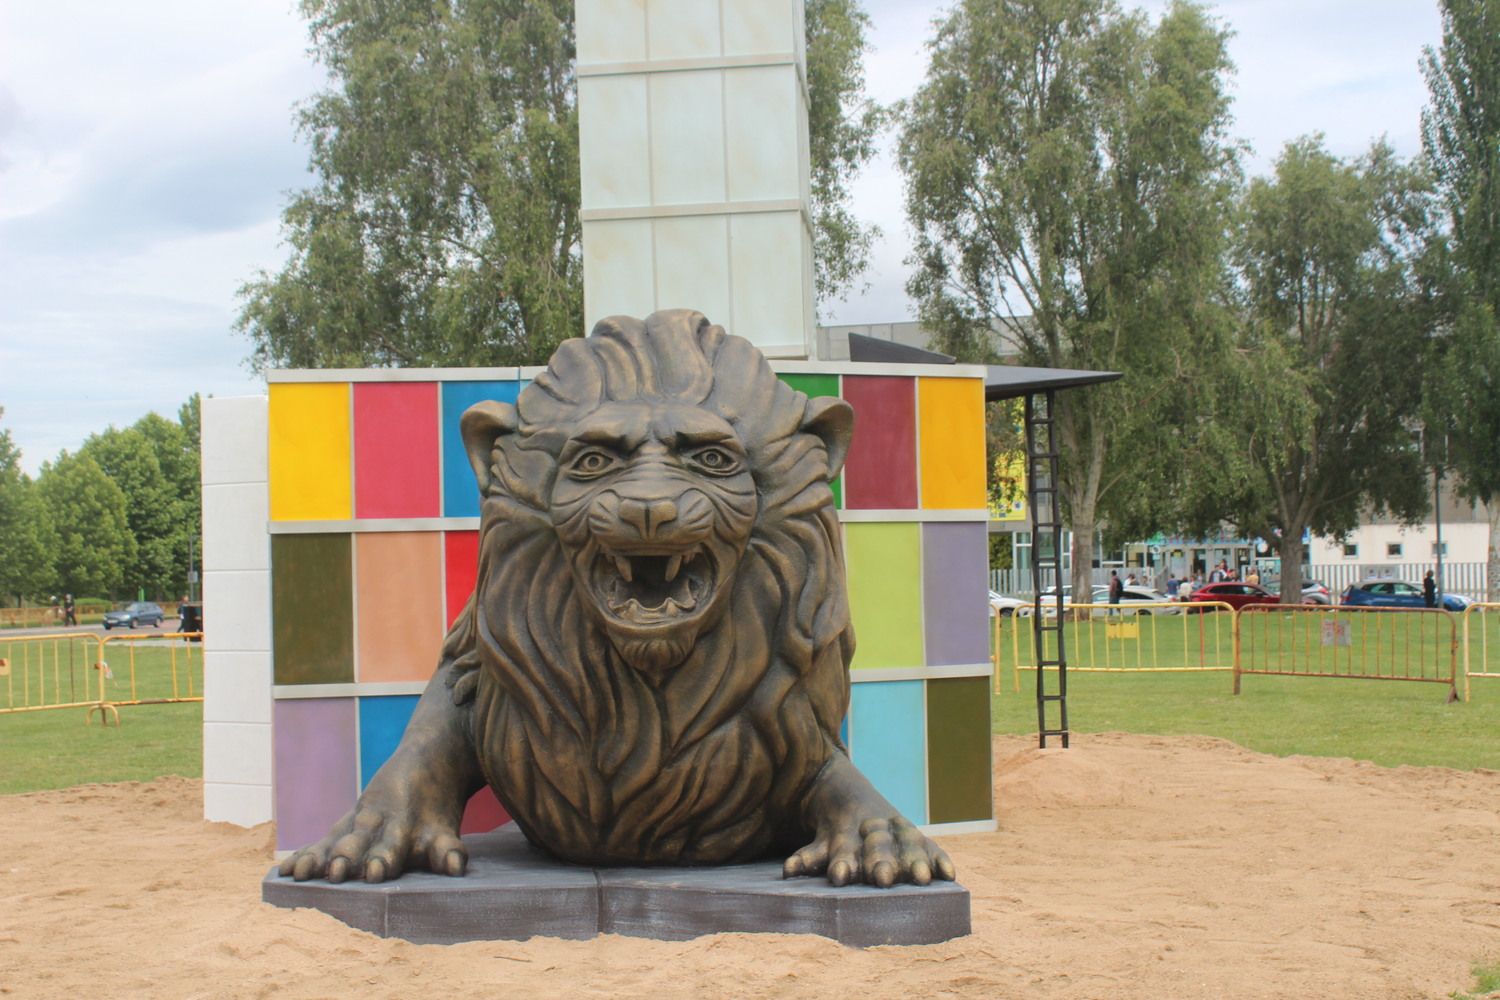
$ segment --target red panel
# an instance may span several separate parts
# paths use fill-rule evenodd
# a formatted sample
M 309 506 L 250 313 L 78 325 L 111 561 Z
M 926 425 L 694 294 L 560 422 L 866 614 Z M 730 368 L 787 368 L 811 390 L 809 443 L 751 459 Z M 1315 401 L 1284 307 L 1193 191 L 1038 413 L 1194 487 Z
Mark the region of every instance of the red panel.
M 465 606 L 476 585 L 478 556 L 478 531 L 456 531 L 444 533 L 444 544 L 446 611 L 447 625 L 451 626 Z
M 489 832 L 511 821 L 510 817 L 489 787 L 485 786 L 475 793 L 467 803 L 461 822 L 460 835 Z
M 855 409 L 855 431 L 844 473 L 844 504 L 846 509 L 910 509 L 918 507 L 915 394 L 915 378 L 903 376 L 843 376 L 843 398 Z
M 355 495 L 355 518 L 435 517 L 440 515 L 438 408 L 438 383 L 356 383 L 353 387 Z

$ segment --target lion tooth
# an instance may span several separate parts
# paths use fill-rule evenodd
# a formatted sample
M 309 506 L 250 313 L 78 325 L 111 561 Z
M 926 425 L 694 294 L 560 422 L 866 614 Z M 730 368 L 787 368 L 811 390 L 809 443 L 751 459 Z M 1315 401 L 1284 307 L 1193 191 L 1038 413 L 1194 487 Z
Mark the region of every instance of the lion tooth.
M 612 557 L 618 573 L 626 582 L 633 582 L 633 573 L 630 560 L 626 557 L 616 555 Z
M 683 562 L 683 556 L 679 554 L 671 557 L 668 561 L 665 573 L 665 582 L 672 582 L 676 577 L 680 569 Z

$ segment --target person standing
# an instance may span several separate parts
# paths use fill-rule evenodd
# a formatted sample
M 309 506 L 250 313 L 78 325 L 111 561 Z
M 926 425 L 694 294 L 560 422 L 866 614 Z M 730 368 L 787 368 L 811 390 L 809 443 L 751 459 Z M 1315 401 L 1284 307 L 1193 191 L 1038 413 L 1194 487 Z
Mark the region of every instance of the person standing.
M 1423 596 L 1426 607 L 1431 608 L 1436 608 L 1437 604 L 1436 591 L 1436 585 L 1433 570 L 1428 570 L 1424 577 L 1422 587 Z
M 1111 606 L 1118 606 L 1120 602 L 1123 591 L 1123 585 L 1116 570 L 1111 570 L 1108 588 L 1108 601 Z
M 75 603 L 71 593 L 65 593 L 63 601 L 64 625 L 77 625 L 78 621 L 76 617 Z

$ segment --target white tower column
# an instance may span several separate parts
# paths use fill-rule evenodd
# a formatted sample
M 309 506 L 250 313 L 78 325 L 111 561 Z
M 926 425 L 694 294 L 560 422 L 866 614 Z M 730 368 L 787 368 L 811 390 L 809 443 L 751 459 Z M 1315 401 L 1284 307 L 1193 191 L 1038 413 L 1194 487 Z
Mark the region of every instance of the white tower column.
M 642 316 L 661 308 L 691 307 L 755 344 L 767 357 L 802 358 L 812 351 L 814 322 L 806 73 L 802 0 L 579 0 L 576 7 L 584 273 L 585 326 L 613 313 Z

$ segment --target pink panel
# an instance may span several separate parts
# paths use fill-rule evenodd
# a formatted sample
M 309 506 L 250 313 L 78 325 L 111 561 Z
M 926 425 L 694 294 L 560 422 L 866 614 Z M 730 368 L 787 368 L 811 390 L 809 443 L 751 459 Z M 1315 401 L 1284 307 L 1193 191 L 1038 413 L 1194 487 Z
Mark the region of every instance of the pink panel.
M 444 533 L 446 618 L 449 628 L 462 611 L 474 590 L 477 577 L 478 547 L 478 531 L 454 531 Z
M 843 397 L 855 410 L 855 430 L 844 473 L 844 504 L 846 509 L 910 509 L 918 507 L 915 395 L 915 378 L 906 376 L 844 376 Z
M 357 383 L 353 385 L 355 496 L 355 518 L 435 517 L 440 515 L 439 441 L 438 426 L 438 384 L 420 383 Z

